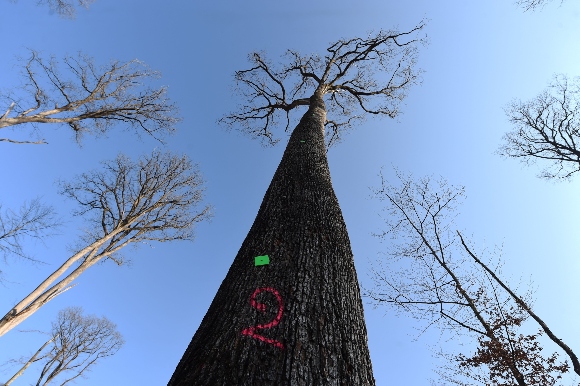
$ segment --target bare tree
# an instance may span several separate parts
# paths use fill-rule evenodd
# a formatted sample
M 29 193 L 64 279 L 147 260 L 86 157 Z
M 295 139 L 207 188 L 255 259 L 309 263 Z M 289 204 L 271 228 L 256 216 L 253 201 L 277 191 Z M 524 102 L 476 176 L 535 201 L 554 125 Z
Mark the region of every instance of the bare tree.
M 545 5 L 554 0 L 517 0 L 515 3 L 526 11 L 531 11 L 543 8 Z M 564 1 L 565 0 L 561 0 L 560 3 L 561 5 Z
M 163 242 L 177 240 L 192 240 L 195 224 L 209 218 L 209 206 L 201 206 L 203 189 L 201 175 L 185 156 L 177 156 L 156 151 L 135 163 L 122 155 L 111 161 L 103 162 L 103 170 L 82 174 L 74 182 L 60 182 L 61 193 L 79 204 L 77 214 L 88 220 L 88 228 L 78 251 L 71 256 L 33 291 L 12 308 L 0 321 L 0 337 L 35 312 L 43 305 L 74 286 L 73 282 L 79 275 L 98 262 L 108 259 L 120 265 L 124 262 L 118 251 L 132 243 Z
M 514 101 L 506 108 L 506 113 L 515 128 L 504 136 L 504 143 L 498 153 L 508 157 L 520 158 L 524 162 L 529 164 L 539 160 L 547 160 L 547 166 L 539 176 L 550 179 L 559 178 L 568 178 L 580 170 L 580 77 L 570 80 L 564 75 L 557 75 L 546 90 L 528 102 Z
M 33 260 L 32 256 L 25 252 L 23 244 L 26 239 L 33 239 L 42 241 L 46 237 L 52 234 L 60 225 L 60 221 L 56 216 L 54 209 L 41 203 L 40 199 L 37 198 L 23 204 L 17 212 L 10 210 L 1 211 L 2 207 L 0 204 L 0 253 L 5 259 L 10 255 L 15 255 L 27 259 Z
M 116 325 L 104 317 L 100 318 L 90 315 L 85 317 L 81 307 L 69 307 L 60 311 L 56 321 L 52 323 L 52 327 L 49 340 L 44 343 L 31 358 L 26 361 L 21 369 L 4 384 L 9 385 L 17 378 L 32 364 L 37 362 L 43 365 L 36 386 L 42 386 L 47 385 L 55 380 L 57 376 L 67 373 L 68 378 L 59 381 L 61 386 L 77 378 L 85 375 L 93 365 L 102 358 L 115 355 L 125 342 L 116 328 Z
M 89 7 L 95 0 L 38 0 L 36 5 L 47 5 L 51 11 L 56 12 L 59 16 L 63 18 L 74 19 L 76 16 L 78 6 L 80 7 L 88 9 Z M 15 3 L 19 0 L 8 0 Z
M 340 140 L 345 129 L 367 114 L 395 117 L 399 112 L 399 107 L 409 88 L 420 81 L 420 70 L 416 69 L 418 46 L 427 40 L 416 35 L 424 28 L 424 22 L 407 32 L 381 31 L 366 38 L 341 39 L 328 47 L 324 56 L 314 55 L 304 55 L 292 50 L 287 51 L 287 65 L 275 66 L 266 59 L 262 53 L 256 52 L 250 54 L 249 59 L 253 67 L 246 70 L 237 71 L 235 75 L 239 91 L 247 104 L 241 106 L 238 112 L 226 116 L 220 121 L 230 126 L 241 125 L 243 131 L 254 137 L 260 138 L 270 145 L 278 141 L 272 130 L 280 120 L 286 120 L 285 131 L 290 128 L 290 112 L 301 106 L 309 106 L 314 95 L 320 98 L 327 94 L 326 102 L 329 114 L 332 118 L 325 121 L 327 146 Z
M 0 128 L 30 126 L 38 130 L 37 123 L 48 123 L 64 125 L 72 129 L 78 141 L 83 134 L 104 134 L 117 124 L 123 124 L 139 133 L 146 133 L 160 140 L 161 135 L 172 132 L 178 120 L 176 107 L 166 99 L 166 87 L 155 89 L 146 85 L 153 80 L 160 77 L 159 73 L 150 69 L 142 62 L 134 60 L 125 63 L 114 61 L 105 66 L 97 67 L 91 58 L 85 55 L 68 56 L 59 62 L 53 57 L 44 60 L 36 51 L 31 51 L 31 55 L 24 66 L 21 86 L 14 91 L 0 91 L 0 103 L 4 103 L 6 110 L 0 117 Z M 45 140 L 29 140 L 6 138 L 0 138 L 0 141 L 20 144 L 24 143 L 43 144 Z
M 544 333 L 564 350 L 573 363 L 576 372 L 578 360 L 574 354 L 547 326 L 531 309 L 531 293 L 521 297 L 515 294 L 472 250 L 465 241 L 461 233 L 452 229 L 457 205 L 464 196 L 464 189 L 450 186 L 443 180 L 434 182 L 428 177 L 416 182 L 398 173 L 401 183 L 400 187 L 390 186 L 383 180 L 383 185 L 376 193 L 378 197 L 388 203 L 388 219 L 389 229 L 381 237 L 391 236 L 399 241 L 388 255 L 395 261 L 403 259 L 410 263 L 408 269 L 400 270 L 378 267 L 373 270 L 374 288 L 368 291 L 368 295 L 377 305 L 386 303 L 427 323 L 427 327 L 437 325 L 445 332 L 453 334 L 464 334 L 477 339 L 479 347 L 473 356 L 458 355 L 450 357 L 456 365 L 454 375 L 460 374 L 483 384 L 485 379 L 507 385 L 554 385 L 569 368 L 566 362 L 556 363 L 557 354 L 546 357 L 541 355 L 541 347 L 537 341 L 538 336 Z M 532 317 L 541 327 L 540 333 L 524 335 L 518 332 L 522 322 Z M 462 385 L 471 384 L 448 376 L 447 381 Z M 484 376 L 476 372 L 485 367 Z
M 168 383 L 172 386 L 183 385 L 249 384 L 256 385 L 277 384 L 374 385 L 362 303 L 350 242 L 340 207 L 332 186 L 325 142 L 325 126 L 331 128 L 326 140 L 330 145 L 338 140 L 343 129 L 360 113 L 396 116 L 401 100 L 410 86 L 418 81 L 419 71 L 414 68 L 417 48 L 424 40 L 419 36 L 423 23 L 408 32 L 381 31 L 366 38 L 341 39 L 329 46 L 324 57 L 301 55 L 293 51 L 288 52 L 289 63 L 278 70 L 258 53 L 250 54 L 251 69 L 236 72 L 236 78 L 247 103 L 239 113 L 229 114 L 223 121 L 271 144 L 276 142 L 274 131 L 276 122 L 281 116 L 289 126 L 289 113 L 301 105 L 307 108 L 289 138 L 284 154 L 268 188 L 254 222 L 214 299 Z
M 64 18 L 74 19 L 76 17 L 77 7 L 82 7 L 88 9 L 89 7 L 95 0 L 39 0 L 37 4 L 42 5 L 47 4 L 51 10 L 55 12 L 60 16 Z

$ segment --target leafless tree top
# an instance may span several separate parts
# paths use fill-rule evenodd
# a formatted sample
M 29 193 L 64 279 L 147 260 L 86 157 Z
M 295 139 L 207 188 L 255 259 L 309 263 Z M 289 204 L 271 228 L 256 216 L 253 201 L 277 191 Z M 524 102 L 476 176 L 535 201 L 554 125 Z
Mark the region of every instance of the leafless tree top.
M 517 0 L 515 4 L 521 7 L 526 11 L 531 11 L 543 8 L 545 5 L 554 0 Z M 564 1 L 565 0 L 561 0 L 560 3 L 561 5 Z
M 166 87 L 155 89 L 147 84 L 160 77 L 159 73 L 150 69 L 140 61 L 134 60 L 124 63 L 116 61 L 102 67 L 96 66 L 91 58 L 85 55 L 68 56 L 59 62 L 56 58 L 44 59 L 35 51 L 31 51 L 31 56 L 25 63 L 22 75 L 22 85 L 12 91 L 0 89 L 0 107 L 3 103 L 4 113 L 0 113 L 0 129 L 14 126 L 17 137 L 21 137 L 26 125 L 36 127 L 41 123 L 51 123 L 65 125 L 72 129 L 78 141 L 83 134 L 104 134 L 116 125 L 124 125 L 133 129 L 138 133 L 146 133 L 159 139 L 164 133 L 171 133 L 179 120 L 176 107 L 166 98 Z M 47 143 L 43 140 L 33 141 L 26 139 L 0 138 L 0 141 L 16 143 Z
M 546 178 L 568 178 L 580 170 L 580 78 L 569 80 L 565 75 L 558 75 L 546 90 L 535 98 L 527 102 L 515 101 L 508 106 L 506 113 L 515 128 L 504 136 L 504 143 L 499 152 L 505 156 L 518 158 L 527 163 L 532 163 L 538 160 L 547 160 L 547 165 L 540 176 Z
M 423 22 L 408 32 L 380 31 L 363 38 L 341 39 L 329 46 L 324 55 L 304 55 L 289 49 L 286 54 L 286 65 L 277 66 L 269 62 L 261 52 L 250 53 L 249 59 L 252 64 L 250 69 L 237 71 L 235 75 L 239 90 L 245 102 L 237 112 L 224 117 L 221 121 L 231 126 L 240 125 L 245 132 L 270 144 L 278 142 L 272 130 L 280 120 L 286 120 L 286 131 L 290 125 L 290 112 L 300 106 L 310 105 L 310 98 L 315 95 L 325 98 L 329 113 L 327 139 L 328 146 L 339 140 L 342 132 L 356 120 L 367 114 L 395 117 L 399 112 L 399 107 L 410 86 L 419 82 L 420 70 L 416 69 L 418 46 L 425 43 L 425 38 L 418 35 L 424 26 Z
M 74 287 L 76 278 L 92 266 L 106 259 L 113 261 L 119 265 L 124 263 L 123 257 L 118 255 L 122 249 L 132 243 L 148 243 L 154 241 L 192 240 L 196 223 L 206 220 L 210 217 L 210 207 L 203 204 L 203 181 L 196 167 L 185 157 L 155 151 L 135 162 L 122 155 L 111 161 L 103 162 L 103 169 L 82 174 L 70 182 L 60 182 L 60 190 L 63 195 L 75 201 L 79 207 L 76 214 L 81 215 L 88 225 L 76 246 L 76 252 L 0 319 L 0 336 L 11 330 L 54 298 Z
M 449 185 L 445 180 L 435 180 L 428 177 L 415 181 L 409 176 L 397 172 L 399 185 L 390 185 L 384 179 L 381 188 L 374 192 L 378 198 L 387 202 L 385 217 L 388 230 L 378 236 L 385 238 L 389 237 L 393 238 L 386 260 L 392 264 L 404 260 L 406 269 L 395 269 L 391 266 L 382 267 L 383 262 L 379 262 L 379 269 L 373 269 L 373 280 L 377 289 L 368 291 L 368 295 L 378 303 L 385 302 L 396 306 L 397 311 L 411 312 L 416 319 L 427 322 L 427 327 L 436 324 L 444 331 L 454 334 L 466 332 L 486 335 L 487 332 L 471 309 L 466 297 L 484 301 L 485 293 L 480 290 L 482 284 L 478 276 L 466 268 L 467 259 L 456 249 L 457 241 L 454 237 L 454 223 L 457 207 L 465 196 L 464 188 Z M 466 282 L 465 294 L 458 290 L 457 282 Z M 441 265 L 448 267 L 449 271 L 442 269 Z
M 50 350 L 45 357 L 45 363 L 38 380 L 38 385 L 45 385 L 52 381 L 57 375 L 66 372 L 72 373 L 70 377 L 60 384 L 63 385 L 83 375 L 86 370 L 101 358 L 114 355 L 120 349 L 124 343 L 122 336 L 116 329 L 116 325 L 104 317 L 84 316 L 80 307 L 69 307 L 59 312 L 57 321 L 52 323 L 51 335 L 52 345 Z
M 465 196 L 465 188 L 448 184 L 446 180 L 425 177 L 415 181 L 410 176 L 397 172 L 399 184 L 388 184 L 384 179 L 381 188 L 375 191 L 377 197 L 387 203 L 385 221 L 389 229 L 379 236 L 385 238 L 389 236 L 393 238 L 386 260 L 391 264 L 398 264 L 399 260 L 405 260 L 404 269 L 384 268 L 373 270 L 375 285 L 382 293 L 374 289 L 369 291 L 369 296 L 376 301 L 394 305 L 400 310 L 410 311 L 416 319 L 428 321 L 428 326 L 438 324 L 442 331 L 490 336 L 492 331 L 489 320 L 493 319 L 491 305 L 502 308 L 514 302 L 507 296 L 497 297 L 484 272 L 471 262 L 470 250 L 456 230 L 454 221 L 460 204 Z M 519 317 L 527 317 L 523 311 L 515 307 Z M 526 293 L 525 298 L 530 299 L 532 293 Z
M 76 213 L 83 216 L 94 225 L 88 233 L 88 242 L 103 239 L 110 239 L 102 252 L 114 260 L 114 252 L 131 242 L 186 240 L 193 238 L 195 224 L 208 218 L 210 214 L 209 206 L 202 207 L 203 181 L 196 167 L 185 157 L 157 151 L 135 162 L 122 155 L 111 161 L 103 162 L 103 170 L 83 174 L 71 183 L 61 183 L 61 192 L 78 203 L 80 207 Z
M 10 255 L 14 255 L 28 259 L 33 259 L 30 255 L 25 252 L 23 244 L 25 240 L 42 240 L 53 232 L 59 227 L 60 223 L 52 207 L 43 205 L 38 198 L 29 202 L 25 202 L 20 208 L 18 212 L 9 209 L 2 212 L 2 207 L 0 204 L 0 253 L 5 258 Z
M 50 9 L 52 11 L 58 14 L 61 18 L 74 19 L 76 16 L 78 7 L 88 8 L 95 0 L 37 0 L 37 5 L 47 5 Z M 15 3 L 19 0 L 8 0 Z
M 564 373 L 570 371 L 567 361 L 557 363 L 558 355 L 546 356 L 536 339 L 544 332 L 574 359 L 574 353 L 555 336 L 545 324 L 531 309 L 531 294 L 530 290 L 521 298 L 498 277 L 499 266 L 492 270 L 473 251 L 460 232 L 453 230 L 457 205 L 464 196 L 464 188 L 450 186 L 446 181 L 427 178 L 416 180 L 397 172 L 400 183 L 396 185 L 384 184 L 376 193 L 379 199 L 386 201 L 388 231 L 380 236 L 390 235 L 396 240 L 389 244 L 390 251 L 386 264 L 373 271 L 374 288 L 367 293 L 377 304 L 383 303 L 393 305 L 397 311 L 411 314 L 413 318 L 427 322 L 427 327 L 438 325 L 443 333 L 477 338 L 479 346 L 472 356 L 443 354 L 446 363 L 439 373 L 444 381 L 463 386 L 478 384 L 487 385 L 555 385 Z M 539 333 L 524 335 L 519 327 L 531 317 L 543 328 Z
M 73 372 L 73 376 L 60 384 L 63 385 L 79 377 L 92 365 L 101 358 L 113 355 L 121 348 L 124 343 L 122 336 L 116 329 L 116 325 L 104 317 L 84 316 L 80 307 L 69 307 L 59 312 L 57 321 L 52 323 L 51 335 L 53 340 L 53 345 L 38 381 L 40 385 L 48 384 L 54 377 L 65 371 Z
M 72 19 L 76 17 L 77 7 L 89 8 L 90 4 L 91 4 L 96 0 L 39 0 L 38 3 L 39 5 L 44 4 L 48 5 L 52 11 L 56 12 L 60 17 Z
M 47 333 L 50 337 L 33 356 L 26 360 L 19 360 L 14 362 L 20 362 L 25 365 L 11 378 L 5 383 L 10 386 L 13 381 L 23 374 L 32 364 L 39 363 L 43 366 L 39 372 L 36 386 L 42 386 L 50 384 L 60 376 L 65 374 L 69 378 L 60 377 L 59 381 L 61 386 L 73 381 L 79 377 L 84 377 L 91 367 L 102 358 L 115 355 L 124 343 L 124 339 L 116 329 L 116 325 L 104 317 L 99 318 L 91 315 L 83 315 L 82 307 L 67 307 L 58 313 L 57 320 L 52 322 L 51 332 Z

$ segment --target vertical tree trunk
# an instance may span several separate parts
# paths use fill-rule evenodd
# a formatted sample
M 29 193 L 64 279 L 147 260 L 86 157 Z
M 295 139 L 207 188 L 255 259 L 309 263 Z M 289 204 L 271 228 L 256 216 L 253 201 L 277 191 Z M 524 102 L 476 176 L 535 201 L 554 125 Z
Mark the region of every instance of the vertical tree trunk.
M 256 218 L 216 296 L 169 382 L 169 386 L 186 385 L 375 385 L 367 343 L 367 335 L 359 289 L 350 243 L 340 208 L 332 187 L 324 142 L 325 105 L 319 94 L 311 97 L 309 108 L 292 134 L 280 164 L 266 193 Z M 255 266 L 255 256 L 269 255 L 269 264 Z

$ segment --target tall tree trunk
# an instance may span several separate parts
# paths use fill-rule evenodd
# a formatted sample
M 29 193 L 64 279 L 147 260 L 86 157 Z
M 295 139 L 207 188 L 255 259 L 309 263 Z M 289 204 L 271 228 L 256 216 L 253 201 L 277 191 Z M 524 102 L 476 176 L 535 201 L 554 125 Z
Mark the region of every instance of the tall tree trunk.
M 170 386 L 185 385 L 375 385 L 367 343 L 367 335 L 359 289 L 349 238 L 338 202 L 332 187 L 324 142 L 325 105 L 320 94 L 315 94 L 310 100 L 309 108 L 292 134 L 280 164 L 266 193 L 256 218 L 216 296 L 169 382 Z M 255 257 L 269 255 L 269 265 L 255 265 Z

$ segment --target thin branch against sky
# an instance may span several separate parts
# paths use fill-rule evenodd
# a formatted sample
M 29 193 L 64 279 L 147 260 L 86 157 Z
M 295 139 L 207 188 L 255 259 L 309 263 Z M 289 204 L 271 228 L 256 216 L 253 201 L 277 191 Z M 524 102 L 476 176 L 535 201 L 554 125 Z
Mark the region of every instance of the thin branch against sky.
M 469 195 L 463 210 L 466 229 L 486 237 L 476 245 L 504 244 L 504 255 L 511 256 L 502 270 L 507 276 L 534 275 L 538 299 L 551 298 L 540 306 L 561 337 L 575 347 L 579 338 L 573 321 L 580 318 L 574 304 L 580 302 L 577 275 L 577 200 L 578 181 L 552 185 L 534 177 L 535 171 L 493 154 L 510 126 L 502 109 L 512 99 L 530 100 L 544 88 L 554 72 L 577 76 L 578 51 L 572 49 L 580 39 L 575 3 L 556 1 L 535 12 L 524 12 L 511 1 L 492 0 L 478 3 L 418 1 L 411 6 L 403 2 L 370 0 L 362 3 L 323 0 L 315 2 L 190 2 L 167 4 L 97 0 L 88 10 L 80 9 L 74 21 L 61 19 L 46 8 L 21 0 L 2 4 L 0 29 L 7 37 L 2 46 L 7 60 L 0 62 L 2 84 L 17 85 L 18 65 L 10 57 L 27 57 L 26 46 L 60 58 L 83 51 L 102 64 L 116 58 L 124 62 L 139 58 L 164 74 L 160 84 L 168 87 L 170 98 L 179 106 L 183 119 L 166 145 L 173 151 L 188 154 L 201 168 L 207 181 L 207 196 L 216 207 L 213 222 L 201 226 L 195 243 L 182 246 L 168 245 L 140 248 L 132 266 L 120 269 L 107 263 L 98 267 L 37 319 L 31 317 L 24 328 L 44 330 L 62 306 L 83 304 L 88 313 L 104 314 L 130 331 L 127 341 L 139 342 L 122 349 L 115 358 L 93 371 L 86 385 L 105 385 L 115 373 L 121 383 L 164 384 L 204 314 L 255 215 L 264 190 L 280 160 L 283 146 L 265 150 L 249 139 L 222 131 L 215 121 L 234 109 L 239 97 L 230 91 L 232 71 L 246 67 L 247 52 L 270 52 L 274 60 L 287 46 L 303 53 L 317 52 L 339 38 L 362 35 L 395 25 L 403 30 L 428 17 L 430 44 L 420 55 L 423 84 L 410 93 L 398 119 L 369 119 L 357 125 L 357 131 L 328 153 L 332 178 L 356 256 L 360 282 L 366 282 L 367 262 L 386 247 L 369 235 L 380 229 L 376 206 L 368 198 L 368 186 L 377 186 L 379 166 L 393 164 L 416 175 L 436 174 L 467 187 Z M 123 131 L 84 140 L 80 149 L 70 139 L 72 130 L 63 132 L 54 127 L 31 139 L 47 139 L 49 146 L 15 146 L 2 142 L 3 182 L 0 187 L 3 205 L 17 210 L 22 200 L 40 196 L 66 217 L 73 208 L 57 196 L 54 182 L 97 168 L 100 160 L 114 158 L 120 151 L 133 158 L 163 145 L 145 135 L 139 139 Z M 425 333 L 415 342 L 414 322 L 365 307 L 370 349 L 378 384 L 401 383 L 422 384 L 432 375 L 433 361 L 428 346 L 438 344 L 436 335 Z M 2 307 L 6 310 L 50 268 L 21 262 L 11 264 Z M 35 257 L 55 265 L 54 256 L 62 256 L 78 234 L 76 224 L 66 224 L 60 236 L 28 249 Z M 10 333 L 1 338 L 4 344 L 33 352 L 39 344 Z M 94 290 L 102 283 L 103 272 L 108 284 L 97 297 Z M 158 276 L 155 286 L 142 278 Z M 156 368 L 155 374 L 137 371 L 143 368 Z M 15 139 L 18 131 L 6 129 Z M 288 137 L 279 132 L 281 144 Z

